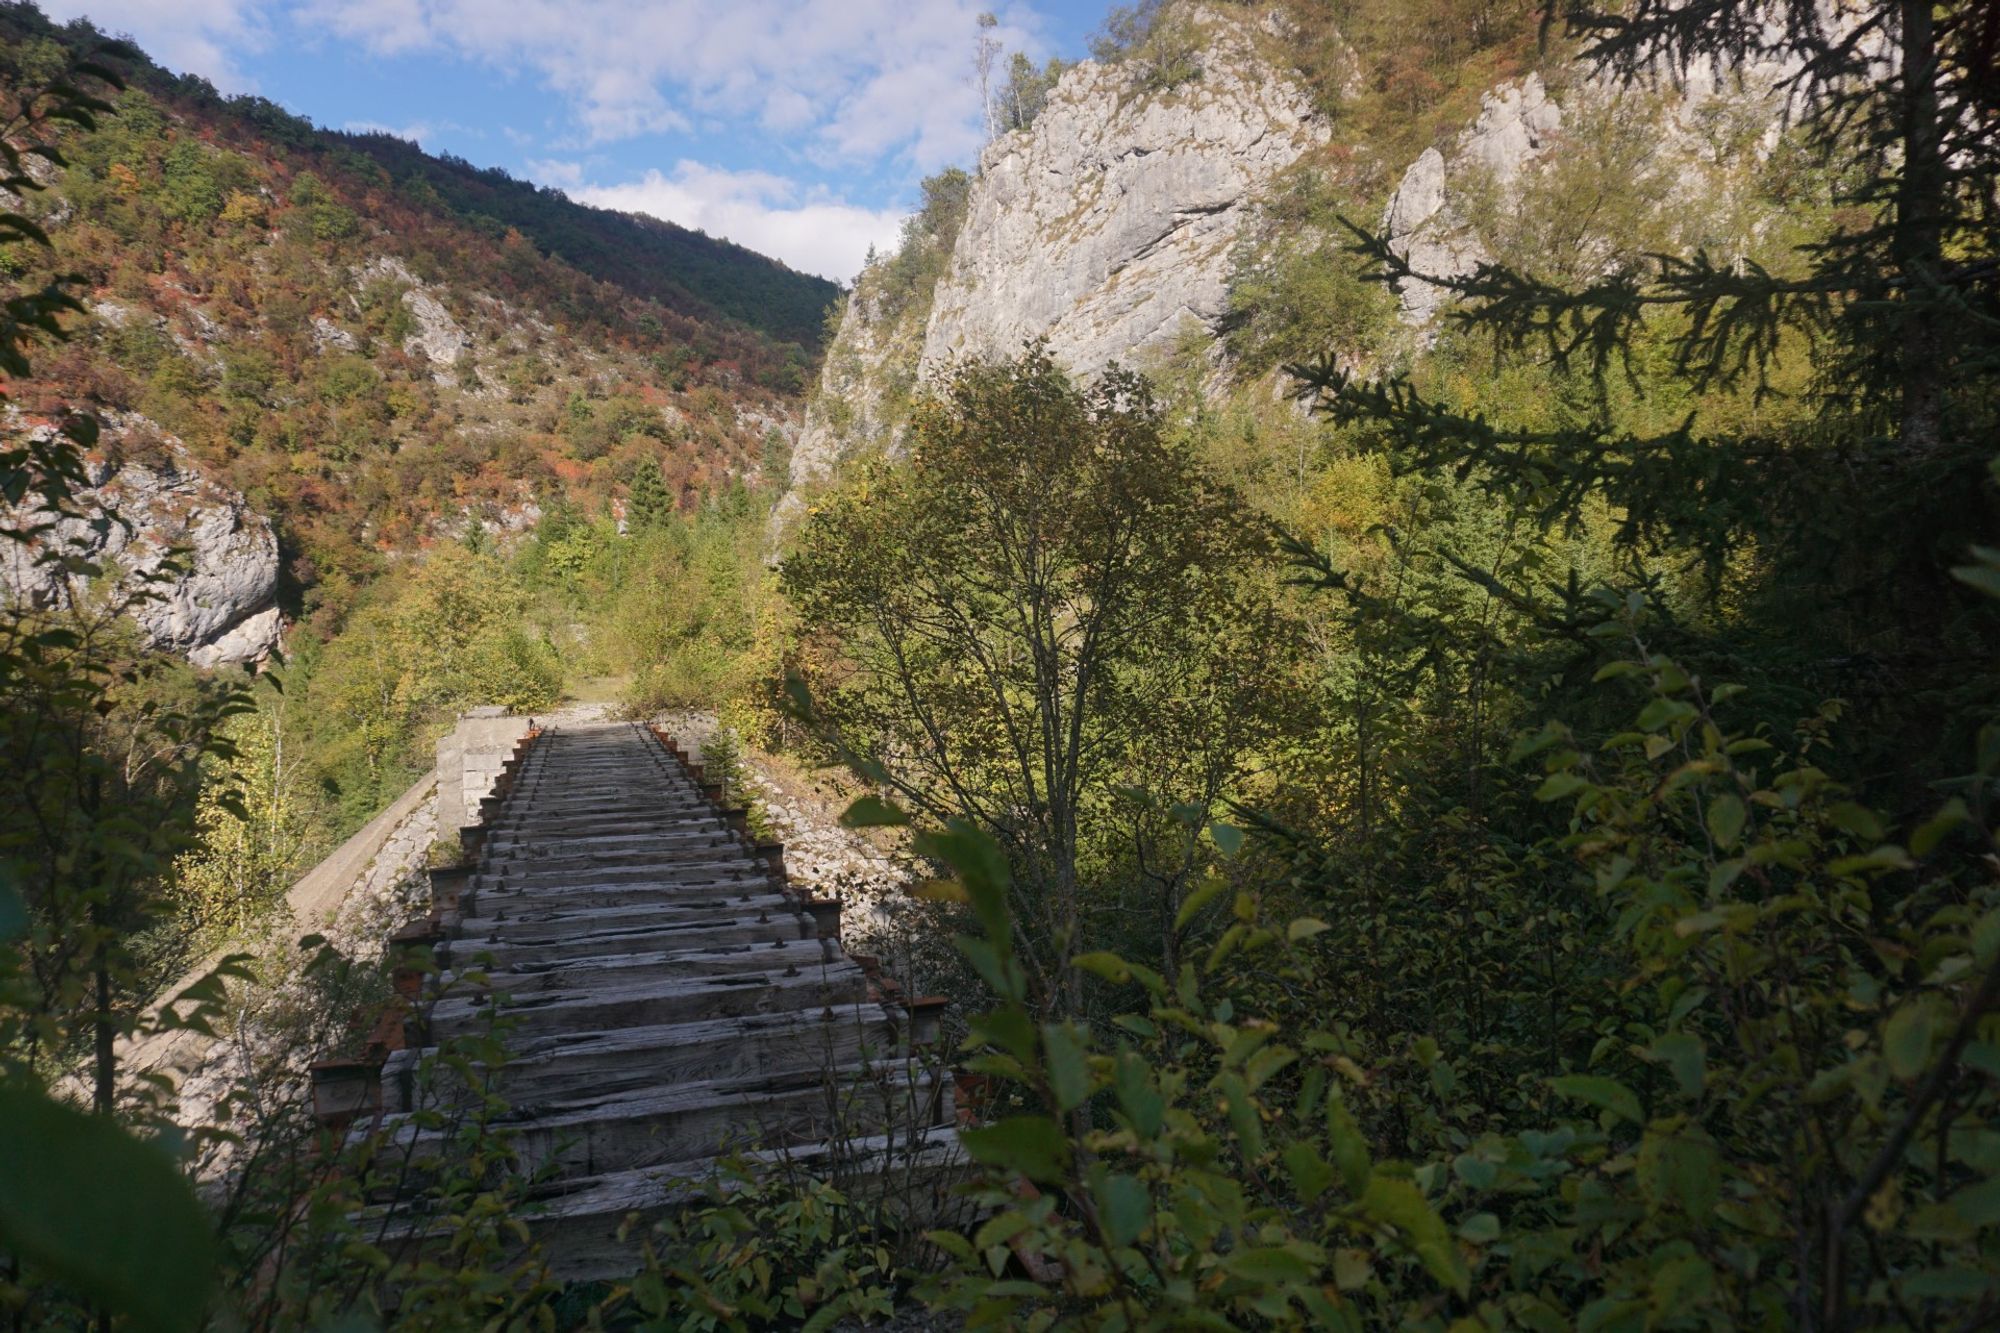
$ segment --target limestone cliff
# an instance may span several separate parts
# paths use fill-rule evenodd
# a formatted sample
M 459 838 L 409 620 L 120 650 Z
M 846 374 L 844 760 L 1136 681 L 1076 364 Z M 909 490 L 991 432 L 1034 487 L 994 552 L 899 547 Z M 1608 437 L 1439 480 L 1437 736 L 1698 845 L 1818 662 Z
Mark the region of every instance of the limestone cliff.
M 846 302 L 837 332 L 828 349 L 817 392 L 810 401 L 788 464 L 788 487 L 773 513 L 772 531 L 777 532 L 802 512 L 802 491 L 829 482 L 842 458 L 878 442 L 893 449 L 900 435 L 907 388 L 913 383 L 924 331 L 924 308 L 892 307 L 865 272 Z
M 1225 315 L 1233 252 L 1264 185 L 1330 134 L 1303 87 L 1261 58 L 1240 25 L 1209 13 L 1210 36 L 1195 76 L 1167 90 L 1136 88 L 1130 68 L 1087 62 L 1066 73 L 1029 129 L 1005 136 L 987 148 L 949 272 L 936 293 L 922 354 L 928 366 L 958 355 L 1007 355 L 1028 339 L 1046 337 L 1056 358 L 1084 377 L 1169 347 L 1189 326 L 1212 335 Z
M 913 293 L 885 282 L 886 270 L 905 256 L 864 271 L 847 303 L 791 465 L 792 494 L 780 508 L 780 522 L 798 509 L 797 491 L 828 479 L 840 459 L 870 447 L 895 448 L 913 384 L 957 355 L 1005 354 L 1040 336 L 1072 371 L 1088 377 L 1116 361 L 1131 364 L 1167 350 L 1187 331 L 1215 334 L 1225 316 L 1234 251 L 1254 216 L 1259 195 L 1280 173 L 1330 136 L 1305 88 L 1259 53 L 1251 20 L 1218 9 L 1196 9 L 1205 36 L 1194 72 L 1170 87 L 1153 87 L 1130 65 L 1085 62 L 1067 70 L 1032 123 L 989 144 L 951 236 L 919 233 L 905 245 L 943 246 L 941 274 Z
M 1418 273 L 1450 279 L 1496 259 L 1559 282 L 1582 283 L 1650 253 L 1706 251 L 1717 258 L 1757 262 L 1785 229 L 1784 207 L 1759 176 L 1782 139 L 1788 69 L 1760 64 L 1664 71 L 1629 86 L 1549 50 L 1519 56 L 1539 71 L 1463 88 L 1464 119 L 1441 119 L 1418 145 L 1342 108 L 1367 95 L 1354 51 L 1321 69 L 1317 101 L 1288 58 L 1296 32 L 1278 10 L 1184 3 L 1170 12 L 1200 28 L 1191 66 L 1165 85 L 1141 62 L 1083 63 L 1065 72 L 1028 128 L 998 137 L 984 152 L 948 255 L 931 286 L 897 305 L 881 279 L 904 255 L 865 271 L 846 306 L 798 447 L 780 524 L 801 506 L 797 491 L 828 480 L 842 459 L 871 448 L 895 452 L 913 388 L 956 357 L 1005 355 L 1040 337 L 1073 373 L 1088 378 L 1115 362 L 1143 369 L 1192 345 L 1216 366 L 1211 393 L 1325 348 L 1373 365 L 1423 351 L 1435 338 L 1448 292 L 1415 277 L 1398 285 L 1398 314 L 1373 325 L 1361 281 L 1327 282 L 1347 239 L 1336 217 L 1372 220 Z M 1309 339 L 1338 324 L 1351 342 L 1248 352 L 1244 328 L 1287 319 Z M 1353 319 L 1313 307 L 1352 296 Z
M 52 609 L 82 605 L 91 595 L 91 579 L 40 556 L 59 550 L 99 567 L 121 592 L 137 591 L 148 577 L 160 575 L 176 551 L 184 555 L 183 565 L 152 586 L 153 596 L 138 603 L 133 614 L 150 647 L 182 654 L 201 668 L 263 659 L 279 644 L 280 616 L 276 601 L 279 567 L 277 540 L 269 520 L 251 511 L 243 497 L 203 476 L 180 443 L 135 414 L 110 414 L 105 421 L 109 450 L 87 460 L 91 487 L 77 495 L 78 514 L 61 519 L 31 543 L 0 543 L 0 597 L 10 604 Z M 46 513 L 31 505 L 2 512 L 9 527 L 29 527 L 46 520 Z M 118 461 L 119 446 L 141 436 L 150 442 L 141 461 Z M 47 430 L 15 416 L 4 423 L 8 430 Z

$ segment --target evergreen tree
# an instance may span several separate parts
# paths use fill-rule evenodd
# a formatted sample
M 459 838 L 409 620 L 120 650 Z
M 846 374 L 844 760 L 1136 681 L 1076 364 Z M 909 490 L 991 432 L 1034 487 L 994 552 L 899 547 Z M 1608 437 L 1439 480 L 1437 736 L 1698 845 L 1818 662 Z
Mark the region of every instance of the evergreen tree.
M 1945 741 L 2000 696 L 2000 676 L 1986 669 L 2000 640 L 1993 606 L 1951 577 L 1968 544 L 1990 540 L 1996 516 L 1986 477 L 2000 364 L 2000 263 L 1992 204 L 2000 184 L 2000 11 L 1988 4 L 1881 1 L 1835 8 L 1807 0 L 1640 0 L 1618 13 L 1573 7 L 1566 19 L 1585 56 L 1630 87 L 1756 66 L 1790 71 L 1779 85 L 1793 143 L 1826 186 L 1832 233 L 1798 249 L 1782 272 L 1723 255 L 1653 255 L 1572 289 L 1492 261 L 1459 278 L 1419 273 L 1380 236 L 1350 222 L 1381 281 L 1426 280 L 1454 294 L 1450 320 L 1493 341 L 1497 355 L 1535 358 L 1596 384 L 1599 408 L 1552 430 L 1461 412 L 1405 374 L 1371 379 L 1341 371 L 1332 355 L 1293 369 L 1322 413 L 1383 431 L 1401 467 L 1473 477 L 1514 514 L 1568 526 L 1594 504 L 1617 516 L 1636 580 L 1642 554 L 1681 550 L 1700 560 L 1716 593 L 1737 573 L 1726 634 L 1710 623 L 1705 644 L 1675 643 L 1682 656 L 1729 659 L 1858 703 L 1880 767 L 1928 774 L 1940 728 L 1913 726 L 1910 709 L 1953 700 Z M 1605 390 L 1619 376 L 1640 384 L 1638 358 L 1665 345 L 1675 377 L 1687 388 L 1769 390 L 1781 359 L 1808 359 L 1814 370 L 1806 429 L 1735 423 L 1717 428 L 1693 414 L 1663 434 L 1638 434 L 1613 425 Z
M 635 534 L 664 527 L 673 519 L 674 506 L 659 460 L 649 457 L 640 464 L 630 484 L 626 510 L 628 530 Z

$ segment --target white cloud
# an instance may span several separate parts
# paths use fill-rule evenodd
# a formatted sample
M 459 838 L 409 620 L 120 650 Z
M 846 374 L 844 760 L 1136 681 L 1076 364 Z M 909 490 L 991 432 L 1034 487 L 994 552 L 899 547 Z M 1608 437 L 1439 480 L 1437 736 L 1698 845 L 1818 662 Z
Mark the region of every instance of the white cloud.
M 384 53 L 447 52 L 506 71 L 528 70 L 565 102 L 587 142 L 613 141 L 720 117 L 796 137 L 790 146 L 825 161 L 864 161 L 899 152 L 924 171 L 968 156 L 980 146 L 980 106 L 972 68 L 978 16 L 990 0 L 636 0 L 301 0 L 301 21 Z M 992 35 L 1007 47 L 1039 51 L 1039 22 L 1025 0 L 1013 0 Z
M 96 0 L 43 0 L 41 7 L 50 18 L 64 22 L 84 16 L 110 35 L 131 36 L 152 59 L 172 70 L 204 76 L 227 94 L 252 90 L 254 82 L 236 66 L 232 53 L 260 51 L 269 37 L 257 0 Z
M 341 128 L 347 132 L 357 134 L 385 134 L 420 146 L 424 138 L 433 132 L 433 127 L 425 122 L 417 122 L 400 127 L 367 120 L 351 120 L 343 123 Z
M 801 195 L 792 182 L 766 172 L 723 170 L 684 160 L 670 174 L 650 169 L 639 180 L 613 185 L 571 186 L 564 178 L 574 163 L 537 164 L 559 168 L 540 178 L 565 187 L 574 199 L 601 207 L 648 214 L 723 237 L 782 260 L 800 270 L 846 282 L 859 272 L 870 245 L 883 252 L 894 247 L 904 215 L 898 210 L 871 210 L 835 199 Z
M 530 159 L 525 165 L 531 178 L 541 184 L 554 186 L 568 191 L 582 184 L 583 166 L 580 162 L 557 159 Z
M 464 135 L 476 139 L 483 139 L 486 132 L 475 126 L 469 126 L 453 120 L 438 120 L 422 119 L 399 126 L 368 119 L 345 120 L 340 128 L 346 132 L 358 134 L 385 134 L 420 146 L 442 134 Z

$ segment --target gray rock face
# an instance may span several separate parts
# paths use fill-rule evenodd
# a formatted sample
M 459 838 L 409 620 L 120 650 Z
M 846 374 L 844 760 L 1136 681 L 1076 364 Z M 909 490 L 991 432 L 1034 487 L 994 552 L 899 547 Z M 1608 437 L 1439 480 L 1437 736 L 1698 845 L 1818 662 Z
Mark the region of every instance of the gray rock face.
M 1000 138 L 986 150 L 949 273 L 937 290 L 923 349 L 927 370 L 956 355 L 1011 355 L 1027 340 L 1046 336 L 1057 360 L 1084 377 L 1171 346 L 1187 326 L 1213 333 L 1225 314 L 1233 251 L 1259 194 L 1274 176 L 1329 136 L 1305 89 L 1262 62 L 1232 21 L 1209 12 L 1201 16 L 1210 31 L 1199 78 L 1164 93 L 1135 88 L 1125 68 L 1084 62 L 1064 75 L 1030 129 Z
M 1548 148 L 1563 128 L 1563 109 L 1550 99 L 1540 76 L 1532 73 L 1518 83 L 1503 85 L 1483 95 L 1481 112 L 1470 129 L 1459 140 L 1459 157 L 1484 167 L 1499 183 L 1510 183 L 1525 165 Z
M 315 316 L 311 322 L 311 335 L 316 350 L 323 353 L 334 352 L 353 352 L 358 348 L 358 342 L 354 335 L 324 316 Z
M 913 382 L 962 355 L 1013 355 L 1027 340 L 1047 336 L 1054 356 L 1076 375 L 1092 377 L 1113 363 L 1140 364 L 1190 329 L 1213 334 L 1224 316 L 1235 248 L 1252 221 L 1256 198 L 1277 174 L 1329 136 L 1304 89 L 1256 55 L 1241 19 L 1202 10 L 1209 37 L 1199 78 L 1163 93 L 1137 87 L 1130 69 L 1085 62 L 1065 73 L 1031 127 L 999 138 L 985 150 L 947 273 L 925 307 L 886 310 L 865 272 L 848 301 L 790 462 L 790 488 L 772 515 L 773 540 L 804 510 L 801 491 L 830 480 L 842 460 L 872 447 L 897 452 Z
M 428 287 L 399 259 L 389 256 L 379 256 L 369 264 L 354 271 L 359 285 L 385 279 L 403 286 L 399 299 L 414 319 L 418 329 L 404 339 L 402 346 L 405 354 L 422 356 L 434 366 L 433 377 L 440 384 L 454 386 L 459 382 L 455 369 L 462 357 L 470 352 L 473 341 Z
M 1459 136 L 1450 161 L 1435 147 L 1426 149 L 1406 172 L 1384 215 L 1382 227 L 1393 250 L 1417 272 L 1446 280 L 1471 274 L 1488 255 L 1480 240 L 1452 206 L 1448 178 L 1470 171 L 1482 172 L 1499 190 L 1511 190 L 1525 168 L 1556 143 L 1563 126 L 1563 109 L 1549 97 L 1540 77 L 1534 74 L 1486 93 L 1478 119 Z M 1450 296 L 1442 286 L 1412 277 L 1396 285 L 1403 317 L 1410 324 L 1429 325 Z
M 402 293 L 401 300 L 418 324 L 418 331 L 405 339 L 403 346 L 407 353 L 421 354 L 435 365 L 445 367 L 456 365 L 461 355 L 471 346 L 471 340 L 437 299 L 422 288 L 413 288 Z
M 90 596 L 87 581 L 36 559 L 43 552 L 64 548 L 115 575 L 120 591 L 135 591 L 144 577 L 161 571 L 176 548 L 186 549 L 189 567 L 155 587 L 155 598 L 140 603 L 132 614 L 152 648 L 184 654 L 197 667 L 260 660 L 278 645 L 281 617 L 275 602 L 279 570 L 278 545 L 270 521 L 250 511 L 243 497 L 203 477 L 183 448 L 169 437 L 166 457 L 143 463 L 91 462 L 91 487 L 76 498 L 86 516 L 114 513 L 125 521 L 98 526 L 87 517 L 63 519 L 32 544 L 0 543 L 0 594 L 9 605 L 54 609 L 78 605 Z M 2 513 L 9 526 L 35 524 L 48 516 L 33 504 Z M 107 417 L 108 433 L 151 425 L 136 417 Z M 47 430 L 14 418 L 5 425 L 12 430 Z
M 1447 149 L 1429 148 L 1406 170 L 1382 220 L 1391 247 L 1419 273 L 1442 279 L 1464 276 L 1491 257 L 1488 245 L 1468 219 L 1467 197 L 1482 193 L 1504 210 L 1513 208 L 1539 176 L 1585 148 L 1574 141 L 1621 121 L 1647 126 L 1644 156 L 1632 169 L 1670 200 L 1684 247 L 1727 248 L 1731 227 L 1747 238 L 1754 226 L 1743 161 L 1768 155 L 1782 134 L 1794 67 L 1768 61 L 1727 66 L 1698 62 L 1685 71 L 1657 68 L 1626 86 L 1605 70 L 1578 70 L 1558 103 L 1536 73 L 1486 92 L 1480 112 Z M 1427 332 L 1450 297 L 1444 287 L 1412 277 L 1397 285 L 1404 321 Z M 1583 239 L 1586 254 L 1597 242 Z
M 885 317 L 861 288 L 849 296 L 836 336 L 828 349 L 817 392 L 813 395 L 789 461 L 788 489 L 774 509 L 769 530 L 773 539 L 805 510 L 802 490 L 830 481 L 842 458 L 862 447 L 881 443 L 894 450 L 902 424 L 889 409 L 889 383 L 896 378 L 895 367 L 910 350 L 899 335 L 921 331 L 898 328 L 901 322 Z
M 1407 171 L 1386 212 L 1383 227 L 1392 250 L 1417 272 L 1445 280 L 1473 272 L 1482 253 L 1476 238 L 1446 208 L 1446 170 L 1443 155 L 1434 147 L 1427 149 Z M 1406 322 L 1429 324 L 1448 297 L 1445 288 L 1413 277 L 1396 284 L 1402 314 Z

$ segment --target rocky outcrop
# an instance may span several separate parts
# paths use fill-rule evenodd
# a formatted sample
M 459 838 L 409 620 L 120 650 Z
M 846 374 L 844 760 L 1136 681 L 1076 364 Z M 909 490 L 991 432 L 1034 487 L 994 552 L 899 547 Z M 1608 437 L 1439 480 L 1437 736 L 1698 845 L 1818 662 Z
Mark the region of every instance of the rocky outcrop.
M 809 404 L 788 464 L 788 488 L 773 512 L 770 529 L 774 536 L 804 511 L 803 492 L 831 480 L 841 460 L 868 446 L 884 445 L 893 451 L 900 439 L 903 403 L 898 390 L 913 378 L 923 325 L 884 311 L 868 289 L 866 275 L 848 299 L 835 337 L 828 349 L 817 391 Z
M 354 335 L 324 316 L 315 316 L 311 322 L 311 337 L 316 350 L 323 353 L 350 353 L 356 351 L 359 345 Z
M 774 537 L 805 507 L 800 492 L 830 480 L 841 461 L 870 448 L 896 452 L 914 387 L 956 356 L 1014 354 L 1030 339 L 1046 337 L 1055 356 L 1075 374 L 1092 377 L 1113 363 L 1138 364 L 1169 350 L 1187 331 L 1214 335 L 1224 321 L 1236 247 L 1251 225 L 1259 196 L 1277 175 L 1329 136 L 1305 89 L 1257 53 L 1257 27 L 1238 14 L 1202 7 L 1193 16 L 1207 30 L 1198 75 L 1169 89 L 1149 88 L 1133 66 L 1084 62 L 1066 72 L 1031 125 L 988 145 L 956 237 L 917 236 L 909 244 L 950 246 L 950 262 L 935 288 L 892 297 L 882 292 L 877 269 L 864 271 L 850 295 L 790 463 L 790 489 L 772 517 Z
M 1485 94 L 1479 119 L 1459 137 L 1450 165 L 1436 146 L 1426 149 L 1406 172 L 1386 210 L 1382 225 L 1392 250 L 1409 263 L 1414 272 L 1448 280 L 1470 274 L 1487 255 L 1479 237 L 1450 202 L 1448 175 L 1470 171 L 1483 172 L 1487 180 L 1503 190 L 1510 189 L 1524 168 L 1552 146 L 1563 126 L 1562 108 L 1549 98 L 1541 77 L 1533 75 Z M 1396 285 L 1402 313 L 1409 323 L 1428 325 L 1449 297 L 1444 287 L 1413 277 Z
M 437 367 L 455 366 L 462 355 L 471 345 L 471 341 L 440 302 L 428 292 L 420 288 L 413 288 L 402 293 L 401 302 L 411 313 L 418 326 L 417 331 L 404 339 L 403 348 L 406 353 L 422 355 Z
M 409 312 L 416 326 L 416 330 L 404 338 L 401 349 L 408 355 L 421 356 L 432 364 L 434 381 L 452 387 L 459 382 L 454 367 L 472 350 L 472 340 L 430 288 L 418 279 L 401 260 L 383 255 L 356 272 L 361 284 L 385 279 L 403 286 L 399 301 Z
M 1760 226 L 1745 165 L 1769 155 L 1782 136 L 1796 68 L 1767 60 L 1727 66 L 1698 62 L 1683 71 L 1661 68 L 1627 83 L 1602 70 L 1572 69 L 1558 98 L 1536 73 L 1487 91 L 1476 119 L 1447 146 L 1427 148 L 1406 170 L 1381 219 L 1390 246 L 1418 274 L 1445 280 L 1467 275 L 1495 254 L 1479 223 L 1510 214 L 1538 187 L 1547 190 L 1568 160 L 1640 125 L 1642 142 L 1620 166 L 1670 219 L 1658 229 L 1683 249 L 1739 246 L 1753 240 Z M 1404 322 L 1429 331 L 1450 296 L 1444 287 L 1412 276 L 1396 285 Z M 1587 234 L 1577 241 L 1587 267 L 1608 259 Z
M 986 150 L 950 271 L 936 293 L 923 350 L 927 368 L 958 355 L 1011 354 L 1029 339 L 1046 337 L 1055 358 L 1083 377 L 1169 348 L 1188 329 L 1214 334 L 1226 312 L 1233 251 L 1266 184 L 1329 135 L 1305 89 L 1258 56 L 1247 33 L 1219 13 L 1202 12 L 1210 39 L 1202 51 L 1199 77 L 1160 92 L 1137 86 L 1128 67 L 1086 62 L 1066 73 L 1031 127 L 998 140 Z
M 9 605 L 53 609 L 89 604 L 96 579 L 44 557 L 58 551 L 99 567 L 121 595 L 139 592 L 152 578 L 151 595 L 137 602 L 131 614 L 152 648 L 183 654 L 201 668 L 263 659 L 277 646 L 281 624 L 276 599 L 279 570 L 278 544 L 270 522 L 250 510 L 243 497 L 202 476 L 181 444 L 137 416 L 107 414 L 105 437 L 115 448 L 88 461 L 90 487 L 76 496 L 77 510 L 28 543 L 0 543 L 0 591 Z M 118 441 L 139 434 L 162 440 L 142 461 L 115 461 Z M 45 523 L 53 516 L 31 503 L 6 512 L 5 521 L 18 529 Z M 4 425 L 9 431 L 50 431 L 13 415 Z M 185 555 L 183 568 L 168 571 L 169 560 L 178 551 Z

